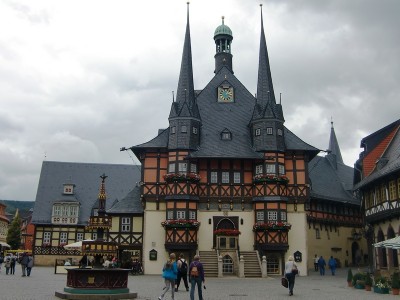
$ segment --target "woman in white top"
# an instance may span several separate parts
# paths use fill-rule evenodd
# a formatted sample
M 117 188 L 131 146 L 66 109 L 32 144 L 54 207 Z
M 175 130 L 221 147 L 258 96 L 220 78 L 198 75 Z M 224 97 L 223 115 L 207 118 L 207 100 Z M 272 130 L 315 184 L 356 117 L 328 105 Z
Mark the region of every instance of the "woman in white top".
M 296 268 L 297 270 L 297 265 L 295 264 L 293 256 L 289 256 L 288 260 L 285 264 L 285 277 L 286 277 L 288 281 L 289 295 L 291 296 L 293 295 L 293 291 L 295 280 L 295 274 L 293 274 L 293 269 Z

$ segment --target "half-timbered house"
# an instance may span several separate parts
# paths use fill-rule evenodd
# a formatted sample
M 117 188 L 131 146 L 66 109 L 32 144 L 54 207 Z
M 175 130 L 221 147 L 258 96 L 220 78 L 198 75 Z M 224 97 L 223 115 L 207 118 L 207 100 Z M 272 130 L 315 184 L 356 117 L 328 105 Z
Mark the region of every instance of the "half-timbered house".
M 304 207 L 310 197 L 310 183 L 308 177 L 308 162 L 318 154 L 319 150 L 303 141 L 286 127 L 281 103 L 276 101 L 272 80 L 263 24 L 262 15 L 257 89 L 256 97 L 248 91 L 233 72 L 233 35 L 230 28 L 223 23 L 214 31 L 215 53 L 215 74 L 207 85 L 201 90 L 195 90 L 193 80 L 191 41 L 188 14 L 178 86 L 169 116 L 169 126 L 150 141 L 130 148 L 142 164 L 141 196 L 144 207 L 144 225 L 143 248 L 147 273 L 158 273 L 168 252 L 182 252 L 191 258 L 197 251 L 206 262 L 207 274 L 216 275 L 218 256 L 223 260 L 223 274 L 238 274 L 239 259 L 249 262 L 266 255 L 268 264 L 268 273 L 281 274 L 285 257 L 298 251 L 303 254 L 302 261 L 298 263 L 303 274 L 306 274 L 307 248 L 307 234 L 308 226 Z M 260 269 L 245 264 L 244 276 L 260 276 Z M 157 251 L 164 259 L 150 260 L 150 251 Z
M 124 199 L 135 187 L 135 182 L 140 181 L 140 167 L 131 165 L 78 163 L 43 161 L 33 215 L 31 221 L 35 228 L 33 239 L 33 253 L 35 257 L 35 263 L 41 265 L 53 265 L 56 259 L 63 259 L 81 255 L 80 251 L 64 249 L 64 245 L 87 239 L 96 239 L 95 232 L 86 228 L 90 216 L 96 214 L 100 181 L 100 176 L 105 173 L 108 177 L 107 184 L 107 209 L 111 208 L 112 204 L 117 204 L 119 199 Z M 122 242 L 118 235 L 106 238 Z M 119 217 L 112 221 L 115 222 L 115 226 L 119 227 Z M 133 214 L 128 216 L 134 222 Z M 117 230 L 111 229 L 113 233 Z
M 366 226 L 364 231 L 369 241 L 369 251 L 371 259 L 370 263 L 373 268 L 392 271 L 399 268 L 399 250 L 382 247 L 374 247 L 371 245 L 399 236 L 400 228 L 400 223 L 399 219 L 400 215 L 400 119 L 392 123 L 369 135 L 361 140 L 362 151 L 359 159 L 355 165 L 355 173 L 356 183 L 355 188 L 362 200 L 364 210 Z
M 305 207 L 308 225 L 308 257 L 312 258 L 316 255 L 328 258 L 332 256 L 336 259 L 339 265 L 343 266 L 364 264 L 367 260 L 367 250 L 366 241 L 362 234 L 363 227 L 363 217 L 360 208 L 360 200 L 353 194 L 353 177 L 354 169 L 344 164 L 339 145 L 332 122 L 331 130 L 328 149 L 325 157 L 317 156 L 310 161 L 308 171 L 310 182 L 310 198 Z M 309 259 L 308 264 L 308 268 L 312 270 L 314 261 Z

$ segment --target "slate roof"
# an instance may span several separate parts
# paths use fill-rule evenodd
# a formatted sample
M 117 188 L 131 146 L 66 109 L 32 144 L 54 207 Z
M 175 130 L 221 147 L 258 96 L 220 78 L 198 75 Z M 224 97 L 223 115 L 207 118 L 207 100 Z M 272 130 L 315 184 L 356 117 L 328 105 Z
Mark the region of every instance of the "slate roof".
M 380 168 L 375 168 L 372 173 L 357 184 L 356 183 L 355 189 L 359 189 L 380 178 L 388 175 L 392 173 L 400 171 L 400 126 L 396 133 L 391 142 L 384 153 L 382 154 L 381 158 L 385 158 L 387 161 L 386 165 Z M 400 123 L 400 120 L 396 122 Z
M 135 186 L 123 199 L 115 201 L 111 208 L 107 210 L 107 213 L 111 215 L 114 214 L 142 214 L 143 212 L 143 208 L 141 204 L 140 195 L 141 195 L 139 186 Z
M 105 183 L 107 197 L 106 208 L 108 209 L 116 199 L 123 199 L 135 186 L 136 182 L 140 182 L 140 166 L 133 165 L 111 164 L 79 163 L 66 162 L 44 161 L 42 167 L 38 187 L 34 210 L 32 218 L 32 223 L 37 224 L 51 224 L 52 207 L 54 203 L 68 201 L 77 201 L 80 205 L 78 225 L 86 225 L 89 219 L 92 207 L 96 205 L 101 182 L 100 177 L 104 172 L 108 177 Z M 63 184 L 70 183 L 75 184 L 74 195 L 63 195 Z
M 352 195 L 353 177 L 353 168 L 352 168 L 331 158 L 332 154 L 328 154 L 326 157 L 317 156 L 311 160 L 308 167 L 310 171 L 308 171 L 311 184 L 310 194 L 312 198 L 322 199 L 339 202 L 359 205 L 360 201 Z M 334 163 L 334 162 L 336 162 L 336 167 Z
M 254 151 L 252 146 L 251 135 L 248 125 L 251 120 L 255 101 L 254 97 L 235 76 L 228 68 L 223 67 L 199 94 L 196 100 L 202 119 L 202 126 L 200 132 L 200 146 L 198 150 L 191 152 L 191 157 L 234 158 L 244 158 L 255 159 L 262 158 L 264 154 Z M 303 141 L 287 128 L 285 128 L 284 133 L 286 149 L 291 150 L 309 151 L 312 159 L 320 150 L 308 144 Z M 166 129 L 153 139 L 145 143 L 130 148 L 136 153 L 138 149 L 148 148 L 167 148 L 169 129 Z M 227 82 L 234 87 L 235 97 L 235 103 L 218 103 L 216 91 L 222 82 Z M 232 133 L 232 140 L 221 140 L 221 132 L 227 129 Z

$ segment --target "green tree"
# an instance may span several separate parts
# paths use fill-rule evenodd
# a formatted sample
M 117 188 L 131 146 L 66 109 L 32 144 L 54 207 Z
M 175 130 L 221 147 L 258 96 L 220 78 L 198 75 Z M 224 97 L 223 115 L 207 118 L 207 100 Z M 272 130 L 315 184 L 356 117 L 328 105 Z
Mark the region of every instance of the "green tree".
M 17 212 L 8 230 L 7 237 L 7 242 L 11 247 L 11 249 L 15 250 L 20 248 L 21 244 L 21 220 L 19 216 L 18 212 Z

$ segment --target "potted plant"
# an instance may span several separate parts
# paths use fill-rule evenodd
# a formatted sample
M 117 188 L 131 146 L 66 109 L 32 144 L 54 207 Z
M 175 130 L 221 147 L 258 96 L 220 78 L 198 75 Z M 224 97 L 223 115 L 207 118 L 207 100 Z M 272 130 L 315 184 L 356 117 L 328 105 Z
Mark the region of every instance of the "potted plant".
M 353 277 L 352 282 L 353 286 L 357 289 L 365 289 L 365 274 L 360 273 L 356 273 Z
M 392 294 L 395 295 L 399 295 L 400 283 L 400 279 L 399 274 L 398 272 L 394 272 L 392 276 L 392 284 L 391 282 Z
M 375 278 L 374 292 L 376 293 L 383 294 L 389 294 L 389 290 L 390 286 L 388 280 L 384 277 L 380 276 L 380 277 Z
M 367 291 L 371 291 L 372 281 L 371 275 L 368 271 L 366 274 L 365 281 L 365 290 Z
M 351 269 L 352 268 L 348 269 L 347 280 L 349 288 L 350 286 L 351 288 L 352 284 L 353 274 Z

